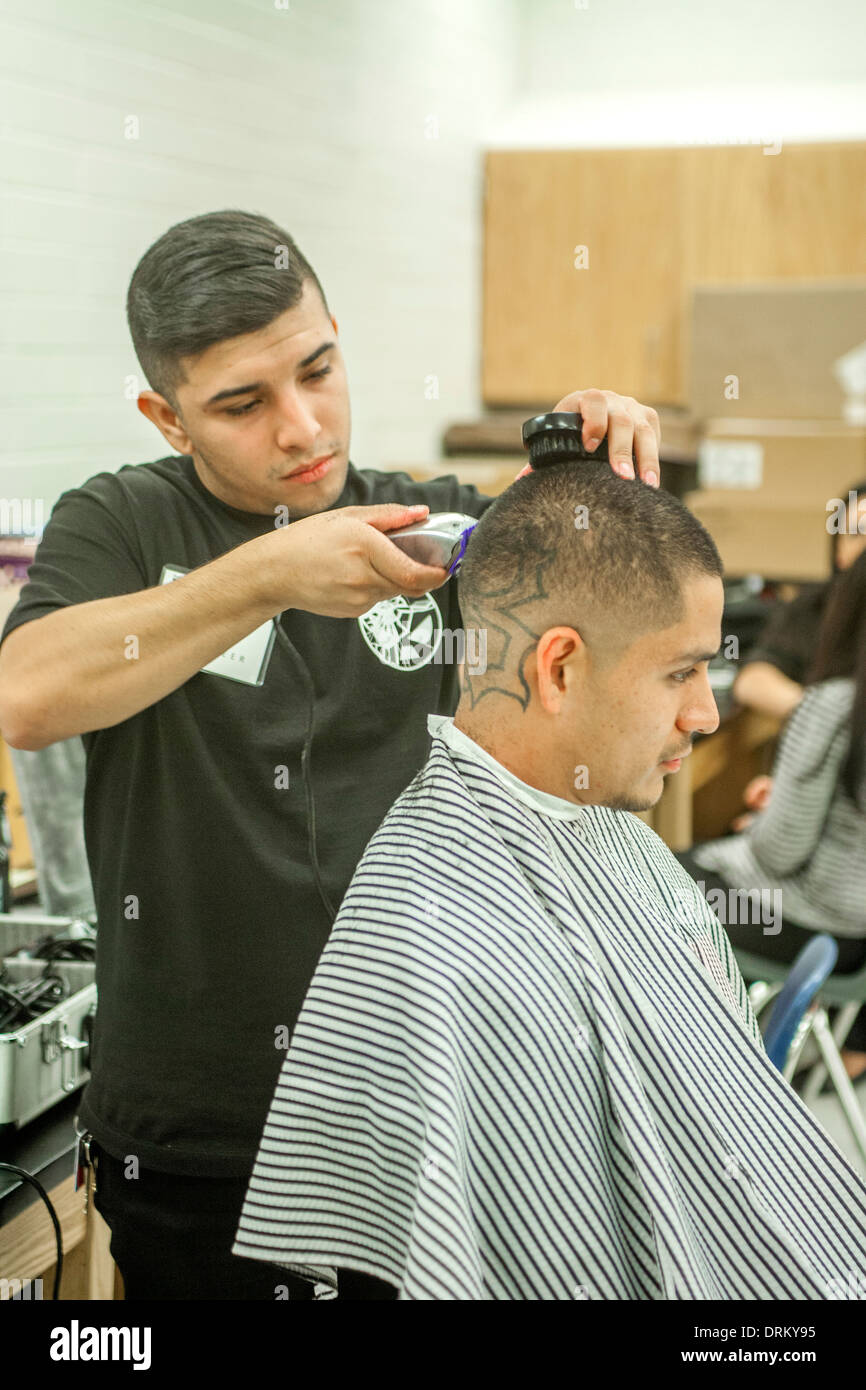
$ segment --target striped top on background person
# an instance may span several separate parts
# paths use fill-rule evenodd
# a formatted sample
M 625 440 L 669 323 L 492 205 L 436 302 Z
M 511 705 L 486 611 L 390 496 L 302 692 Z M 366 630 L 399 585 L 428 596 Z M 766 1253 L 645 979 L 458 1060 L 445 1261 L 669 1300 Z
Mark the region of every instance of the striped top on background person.
M 866 813 L 847 792 L 840 775 L 851 741 L 851 719 L 855 680 L 837 677 L 808 687 L 784 728 L 774 762 L 772 792 L 768 804 L 742 833 L 704 842 L 690 851 L 694 861 L 740 891 L 780 892 L 784 917 L 803 927 L 847 937 L 866 937 Z
M 776 753 L 770 801 L 742 835 L 694 845 L 689 856 L 700 869 L 710 870 L 738 891 L 779 890 L 784 920 L 801 928 L 827 931 L 840 938 L 866 938 L 866 549 L 837 578 L 819 629 L 805 692 L 788 719 Z
M 767 1057 L 725 932 L 694 883 L 648 826 L 628 811 L 574 803 L 526 785 L 445 716 L 430 715 L 433 747 L 426 765 L 395 803 L 367 847 L 324 949 L 285 1059 L 240 1217 L 233 1253 L 295 1269 L 334 1291 L 340 1268 L 363 1272 L 393 1285 L 400 1300 L 834 1299 L 850 1297 L 850 1274 L 866 1268 L 866 1186 Z

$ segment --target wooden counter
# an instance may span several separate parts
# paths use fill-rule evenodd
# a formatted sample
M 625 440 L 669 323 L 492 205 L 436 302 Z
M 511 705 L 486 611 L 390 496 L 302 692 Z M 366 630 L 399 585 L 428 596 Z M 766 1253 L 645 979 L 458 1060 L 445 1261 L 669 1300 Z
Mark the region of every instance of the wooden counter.
M 84 1189 L 74 1192 L 75 1115 L 80 1103 L 80 1092 L 67 1098 L 22 1128 L 0 1151 L 1 1160 L 17 1164 L 34 1175 L 45 1189 L 56 1210 L 61 1232 L 63 1263 L 59 1300 L 111 1300 L 124 1298 L 122 1279 L 109 1252 L 110 1229 L 95 1210 L 91 1199 L 87 1217 L 84 1213 Z M 51 1300 L 56 1262 L 56 1241 L 51 1217 L 35 1188 L 16 1175 L 0 1169 L 0 1279 L 25 1281 L 42 1278 L 42 1300 Z

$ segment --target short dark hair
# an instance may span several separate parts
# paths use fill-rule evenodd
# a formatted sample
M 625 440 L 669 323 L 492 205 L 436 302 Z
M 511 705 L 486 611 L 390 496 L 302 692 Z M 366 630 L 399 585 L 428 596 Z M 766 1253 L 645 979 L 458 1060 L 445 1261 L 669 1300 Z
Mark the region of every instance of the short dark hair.
M 306 281 L 315 283 L 327 311 L 327 303 L 317 276 L 288 233 L 263 215 L 230 209 L 192 217 L 172 226 L 145 252 L 132 275 L 127 296 L 127 320 L 138 360 L 150 385 L 177 408 L 175 390 L 185 379 L 179 360 L 199 354 L 216 343 L 263 328 L 300 301 Z
M 639 481 L 617 477 L 606 462 L 565 462 L 539 469 L 512 483 L 489 507 L 470 536 L 458 583 L 463 621 L 487 630 L 489 643 L 502 633 L 503 662 L 488 658 L 488 672 L 521 663 L 541 635 L 537 627 L 569 626 L 615 649 L 645 633 L 673 625 L 684 616 L 683 580 L 690 574 L 724 575 L 717 547 L 697 518 L 671 494 Z

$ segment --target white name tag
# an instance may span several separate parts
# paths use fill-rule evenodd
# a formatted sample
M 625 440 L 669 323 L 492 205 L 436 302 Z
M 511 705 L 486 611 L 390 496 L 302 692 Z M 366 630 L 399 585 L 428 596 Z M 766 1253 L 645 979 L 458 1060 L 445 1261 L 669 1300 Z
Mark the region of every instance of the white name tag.
M 216 674 L 245 683 L 258 686 L 263 683 L 268 667 L 275 639 L 275 620 L 269 620 L 201 668 L 202 672 Z M 190 571 L 174 565 L 165 565 L 160 576 L 160 584 L 167 583 L 181 577 Z

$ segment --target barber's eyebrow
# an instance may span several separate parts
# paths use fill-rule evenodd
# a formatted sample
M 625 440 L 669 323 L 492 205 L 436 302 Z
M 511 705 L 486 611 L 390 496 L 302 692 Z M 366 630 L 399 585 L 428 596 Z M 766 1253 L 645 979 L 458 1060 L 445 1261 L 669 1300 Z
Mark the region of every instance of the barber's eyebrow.
M 217 393 L 206 402 L 206 406 L 214 405 L 224 400 L 262 390 L 265 384 L 261 382 L 254 382 L 245 385 L 232 388 L 228 388 Z M 308 366 L 324 353 L 334 348 L 336 344 L 332 341 L 322 344 L 299 363 L 298 367 L 302 369 Z
M 709 661 L 715 658 L 721 650 L 721 645 L 716 651 L 710 652 L 689 652 L 684 654 L 680 657 L 673 661 L 666 663 L 669 666 L 676 667 L 690 665 L 694 665 L 704 661 Z

